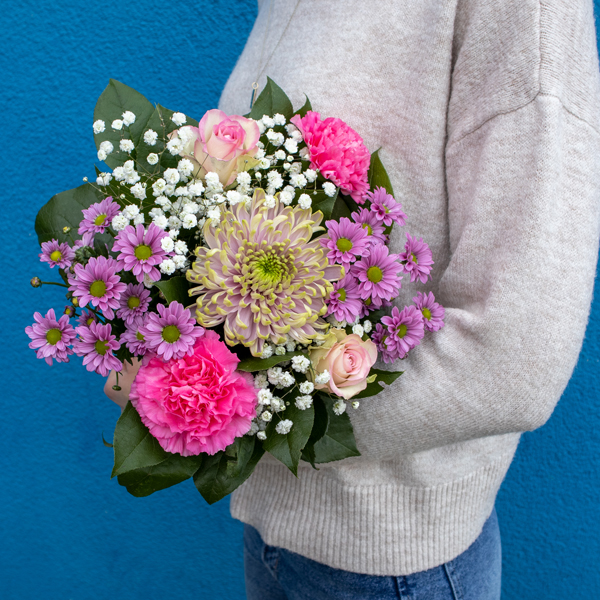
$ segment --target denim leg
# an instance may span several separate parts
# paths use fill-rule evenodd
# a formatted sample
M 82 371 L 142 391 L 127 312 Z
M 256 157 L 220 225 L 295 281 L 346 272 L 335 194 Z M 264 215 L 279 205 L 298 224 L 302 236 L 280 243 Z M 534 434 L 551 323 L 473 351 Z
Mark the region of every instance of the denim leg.
M 266 546 L 257 530 L 246 524 L 244 530 L 244 563 L 246 594 L 247 600 L 289 600 L 277 580 L 276 575 L 278 556 L 278 549 Z
M 495 507 L 486 522 L 480 535 L 468 549 L 456 558 L 443 566 L 455 592 L 455 599 L 460 600 L 501 600 L 501 568 L 502 558 L 500 533 Z

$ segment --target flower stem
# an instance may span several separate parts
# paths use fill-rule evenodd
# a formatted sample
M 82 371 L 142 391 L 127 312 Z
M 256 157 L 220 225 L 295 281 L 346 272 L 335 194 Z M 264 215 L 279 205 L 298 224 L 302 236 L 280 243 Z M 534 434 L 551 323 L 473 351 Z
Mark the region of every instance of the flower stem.
M 69 286 L 63 283 L 55 282 L 48 282 L 42 281 L 41 284 L 54 285 L 62 287 L 68 288 Z

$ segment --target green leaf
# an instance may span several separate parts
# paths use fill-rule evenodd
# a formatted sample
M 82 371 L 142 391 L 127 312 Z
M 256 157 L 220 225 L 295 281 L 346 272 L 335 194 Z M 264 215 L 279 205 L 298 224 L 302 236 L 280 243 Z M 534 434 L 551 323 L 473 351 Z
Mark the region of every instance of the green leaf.
M 129 401 L 116 425 L 113 442 L 115 458 L 111 478 L 136 469 L 157 465 L 165 460 L 170 454 L 163 450 L 156 439 L 142 422 L 140 416 Z
M 155 282 L 154 285 L 161 291 L 162 291 L 168 303 L 176 301 L 186 307 L 187 307 L 194 303 L 190 299 L 188 292 L 190 286 L 185 277 L 183 276 L 177 276 L 169 279 Z
M 289 352 L 283 355 L 274 355 L 266 359 L 262 359 L 257 357 L 253 357 L 241 360 L 237 367 L 237 370 L 248 372 L 252 372 L 266 370 L 283 362 L 291 360 L 295 356 L 304 354 L 298 350 L 293 352 Z
M 238 438 L 224 451 L 219 452 L 212 456 L 204 455 L 201 467 L 194 473 L 194 482 L 198 490 L 205 500 L 211 505 L 231 493 L 248 478 L 264 453 L 261 443 L 255 436 L 243 436 Z
M 119 484 L 127 488 L 128 492 L 134 496 L 139 497 L 147 496 L 157 491 L 170 487 L 188 479 L 197 471 L 201 464 L 203 459 L 202 455 L 184 457 L 178 454 L 167 453 L 167 457 L 161 462 L 153 466 L 140 468 L 117 476 Z
M 379 150 L 376 150 L 371 156 L 370 166 L 368 174 L 368 180 L 370 189 L 373 190 L 379 186 L 385 188 L 388 193 L 392 195 L 394 194 L 390 180 L 386 170 L 379 156 Z
M 329 418 L 327 410 L 321 396 L 318 394 L 313 397 L 314 415 L 314 421 L 312 431 L 305 447 L 302 452 L 302 459 L 311 463 L 315 469 L 315 459 L 314 444 L 320 440 L 325 434 L 327 430 L 329 422 Z
M 258 97 L 247 117 L 257 120 L 261 118 L 265 115 L 272 116 L 277 113 L 283 114 L 288 121 L 294 114 L 292 103 L 282 89 L 269 78 L 267 78 L 267 84 Z
M 285 465 L 296 475 L 301 454 L 309 439 L 312 430 L 314 419 L 314 406 L 304 410 L 298 409 L 292 401 L 283 414 L 276 413 L 266 429 L 267 438 L 263 443 L 263 448 Z M 294 423 L 289 433 L 284 435 L 277 433 L 275 429 L 277 424 L 282 419 L 289 419 Z
M 307 112 L 312 111 L 312 108 L 311 103 L 308 97 L 306 96 L 305 95 L 306 100 L 304 105 L 303 106 L 296 114 L 300 115 L 300 117 L 304 117 L 305 116 Z
M 324 436 L 314 445 L 315 463 L 325 463 L 335 461 L 354 456 L 361 456 L 357 448 L 352 426 L 348 414 L 334 415 L 332 399 L 326 396 L 322 396 L 329 418 L 328 428 Z
M 88 208 L 91 204 L 102 201 L 103 196 L 93 188 L 90 184 L 86 183 L 78 187 L 55 195 L 41 208 L 36 217 L 35 228 L 40 243 L 56 239 L 60 242 L 71 242 L 73 238 L 79 238 L 77 231 L 83 217 L 82 210 Z M 70 234 L 64 234 L 62 229 L 66 226 L 71 228 Z
M 112 169 L 123 164 L 133 156 L 118 149 L 121 138 L 131 139 L 137 148 L 144 133 L 148 128 L 149 121 L 155 110 L 154 106 L 141 94 L 132 88 L 111 78 L 108 85 L 98 99 L 94 112 L 94 121 L 102 119 L 105 123 L 105 131 L 94 136 L 95 142 L 98 150 L 102 141 L 110 141 L 113 145 L 114 149 L 104 162 Z M 136 121 L 128 127 L 123 126 L 121 131 L 114 130 L 111 125 L 115 119 L 122 119 L 122 115 L 126 110 L 135 113 Z
M 369 383 L 364 390 L 352 398 L 352 400 L 369 397 L 373 396 L 381 392 L 384 388 L 380 383 L 383 382 L 389 385 L 395 381 L 404 372 L 396 371 L 388 371 L 372 368 L 370 372 L 371 375 L 378 375 L 373 383 Z
M 321 226 L 326 221 L 331 219 L 339 196 L 339 189 L 336 189 L 336 193 L 333 197 L 327 196 L 323 191 L 319 191 L 315 194 L 314 192 L 306 192 L 310 194 L 312 201 L 312 209 L 313 213 L 319 210 L 323 213 L 323 220 Z
M 351 218 L 351 211 L 346 202 L 346 197 L 338 193 L 336 196 L 336 200 L 331 214 L 331 218 L 339 222 L 342 217 Z

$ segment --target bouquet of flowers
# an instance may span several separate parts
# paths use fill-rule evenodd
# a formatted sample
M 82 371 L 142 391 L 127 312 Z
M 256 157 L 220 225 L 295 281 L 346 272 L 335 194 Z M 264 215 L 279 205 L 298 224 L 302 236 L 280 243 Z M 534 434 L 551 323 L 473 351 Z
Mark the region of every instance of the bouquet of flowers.
M 35 323 L 25 329 L 38 358 L 65 363 L 75 353 L 90 370 L 105 376 L 122 370 L 125 361 L 142 360 L 125 409 L 115 427 L 113 476 L 135 496 L 144 496 L 191 478 L 209 504 L 223 498 L 246 480 L 266 451 L 296 474 L 300 459 L 315 465 L 359 455 L 347 410 L 391 384 L 402 372 L 376 369 L 376 359 L 389 363 L 405 357 L 426 334 L 442 328 L 444 311 L 431 293 L 419 292 L 403 310 L 391 305 L 404 279 L 426 283 L 434 261 L 426 242 L 407 233 L 404 251 L 393 255 L 386 246 L 393 226 L 405 226 L 406 218 L 377 152 L 370 153 L 357 133 L 339 118 L 321 118 L 308 102 L 297 112 L 283 91 L 270 80 L 247 116 L 229 116 L 213 108 L 199 121 L 157 105 L 124 84 L 111 80 L 96 104 L 93 128 L 99 159 L 113 171 L 96 170 L 95 181 L 56 195 L 40 211 L 34 224 L 41 246 L 40 260 L 59 271 L 60 283 L 31 279 L 35 288 L 48 283 L 65 286 L 69 303 L 58 320 L 53 309 L 34 315 Z

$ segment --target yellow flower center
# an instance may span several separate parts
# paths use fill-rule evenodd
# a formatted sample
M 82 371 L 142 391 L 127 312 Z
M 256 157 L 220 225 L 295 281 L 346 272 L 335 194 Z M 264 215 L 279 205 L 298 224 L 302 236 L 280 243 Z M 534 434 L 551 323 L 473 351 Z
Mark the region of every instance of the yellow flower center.
M 352 242 L 348 239 L 342 237 L 337 240 L 336 245 L 338 249 L 342 252 L 346 252 L 350 251 L 353 247 L 353 246 Z
M 342 303 L 343 302 L 345 301 L 347 296 L 346 291 L 344 288 L 341 288 L 337 290 L 339 295 L 339 299 Z
M 145 260 L 149 259 L 152 255 L 152 249 L 148 245 L 142 244 L 136 247 L 134 251 L 135 257 L 139 260 Z
M 100 215 L 99 215 L 95 218 L 94 223 L 95 226 L 102 226 L 104 223 L 108 215 L 102 214 Z
M 98 354 L 102 356 L 106 354 L 109 348 L 107 342 L 102 340 L 99 340 L 95 342 L 95 349 Z
M 432 317 L 431 311 L 427 308 L 422 308 L 421 311 L 424 317 L 428 320 L 430 320 Z
M 403 338 L 406 335 L 407 331 L 407 327 L 405 324 L 401 324 L 398 328 L 396 333 L 399 338 Z
M 173 325 L 169 325 L 164 328 L 162 332 L 162 336 L 165 341 L 169 343 L 174 343 L 180 338 L 181 334 L 177 326 Z
M 51 260 L 55 262 L 59 262 L 62 257 L 62 254 L 60 250 L 54 250 L 50 255 Z
M 56 328 L 54 328 L 47 331 L 46 335 L 46 339 L 48 343 L 52 345 L 56 345 L 62 338 L 62 334 L 60 330 Z
M 140 301 L 139 297 L 134 296 L 130 296 L 127 301 L 127 305 L 129 309 L 134 309 L 140 306 Z
M 97 298 L 103 297 L 106 292 L 106 285 L 104 281 L 100 280 L 95 280 L 90 287 L 90 294 Z
M 136 338 L 140 341 L 144 341 L 144 336 L 138 331 L 136 334 Z
M 383 273 L 380 267 L 376 266 L 371 266 L 367 271 L 367 277 L 370 282 L 375 283 L 379 283 L 383 278 Z

